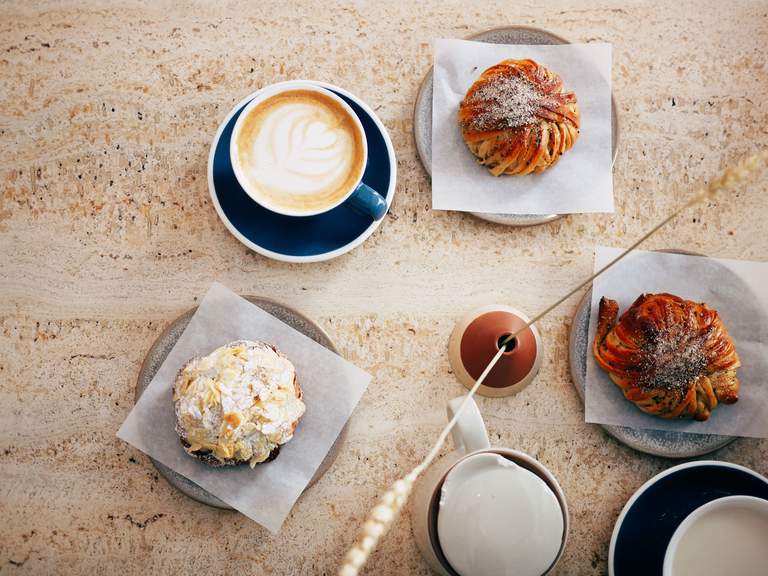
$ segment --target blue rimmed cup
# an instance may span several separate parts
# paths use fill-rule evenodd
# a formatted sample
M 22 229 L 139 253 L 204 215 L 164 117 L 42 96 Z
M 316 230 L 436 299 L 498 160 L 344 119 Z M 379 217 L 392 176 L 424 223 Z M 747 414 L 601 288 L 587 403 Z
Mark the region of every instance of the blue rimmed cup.
M 387 202 L 384 196 L 366 184 L 362 180 L 368 161 L 367 137 L 360 119 L 350 106 L 334 92 L 316 84 L 305 81 L 287 81 L 265 87 L 249 102 L 240 115 L 232 131 L 230 142 L 230 158 L 233 171 L 238 182 L 251 199 L 270 211 L 288 216 L 302 217 L 313 216 L 327 212 L 345 203 L 358 212 L 377 220 L 383 218 L 388 208 Z M 354 182 L 344 194 L 334 201 L 315 210 L 294 210 L 272 202 L 253 187 L 244 174 L 240 164 L 237 143 L 240 131 L 251 111 L 268 99 L 276 95 L 297 90 L 316 92 L 334 101 L 345 111 L 359 134 L 359 139 L 362 149 L 362 167 Z

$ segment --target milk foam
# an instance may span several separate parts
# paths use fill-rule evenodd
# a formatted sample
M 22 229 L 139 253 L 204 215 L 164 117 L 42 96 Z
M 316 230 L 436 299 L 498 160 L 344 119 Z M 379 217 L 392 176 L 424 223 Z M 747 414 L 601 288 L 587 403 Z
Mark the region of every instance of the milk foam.
M 274 96 L 255 108 L 244 123 L 238 137 L 238 155 L 242 171 L 253 189 L 270 203 L 294 210 L 315 210 L 336 202 L 354 186 L 361 175 L 363 154 L 358 129 L 346 110 L 329 97 L 310 91 L 292 91 Z
M 460 462 L 447 476 L 442 488 L 438 516 L 438 538 L 443 552 L 450 565 L 462 576 L 496 576 L 508 574 L 519 576 L 540 576 L 549 568 L 558 555 L 562 542 L 564 527 L 563 515 L 555 494 L 540 477 L 495 453 L 481 453 Z
M 677 576 L 758 576 L 766 574 L 768 563 L 768 516 L 763 512 L 746 508 L 724 508 L 710 510 L 702 516 L 688 529 L 679 542 L 672 566 L 672 575 Z

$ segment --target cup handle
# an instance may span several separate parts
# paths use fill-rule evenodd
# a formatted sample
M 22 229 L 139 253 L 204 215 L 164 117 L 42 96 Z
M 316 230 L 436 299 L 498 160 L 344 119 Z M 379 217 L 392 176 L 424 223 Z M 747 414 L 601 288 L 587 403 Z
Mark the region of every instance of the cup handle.
M 467 453 L 490 448 L 490 445 L 486 429 L 478 407 L 474 400 L 470 398 L 467 405 L 456 424 L 452 430 L 452 437 L 457 451 L 463 453 Z M 465 396 L 461 396 L 448 402 L 447 409 L 449 419 L 453 418 L 464 400 Z
M 346 201 L 355 210 L 376 220 L 383 218 L 386 213 L 388 208 L 386 199 L 374 189 L 361 182 Z

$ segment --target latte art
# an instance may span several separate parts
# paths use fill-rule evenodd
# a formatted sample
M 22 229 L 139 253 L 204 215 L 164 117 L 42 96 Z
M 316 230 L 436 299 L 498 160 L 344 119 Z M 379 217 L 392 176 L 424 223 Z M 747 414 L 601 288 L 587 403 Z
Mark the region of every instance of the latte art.
M 313 212 L 332 206 L 346 196 L 359 180 L 363 170 L 364 150 L 360 130 L 345 108 L 332 98 L 318 92 L 307 90 L 295 90 L 278 94 L 264 101 L 248 113 L 237 135 L 237 157 L 242 174 L 254 194 L 266 204 L 293 212 Z

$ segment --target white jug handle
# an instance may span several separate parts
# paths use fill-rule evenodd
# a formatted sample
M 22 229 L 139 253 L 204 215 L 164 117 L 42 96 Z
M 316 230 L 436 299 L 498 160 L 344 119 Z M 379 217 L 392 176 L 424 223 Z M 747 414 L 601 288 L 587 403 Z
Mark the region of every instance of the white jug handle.
M 486 429 L 478 407 L 474 400 L 470 398 L 461 416 L 452 430 L 452 437 L 457 451 L 461 453 L 469 453 L 478 450 L 488 449 L 490 445 Z M 465 395 L 448 401 L 447 410 L 449 420 L 453 418 L 464 400 Z

